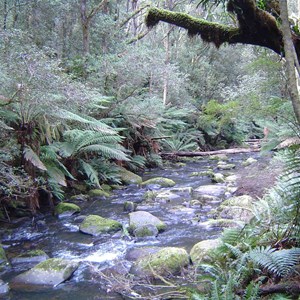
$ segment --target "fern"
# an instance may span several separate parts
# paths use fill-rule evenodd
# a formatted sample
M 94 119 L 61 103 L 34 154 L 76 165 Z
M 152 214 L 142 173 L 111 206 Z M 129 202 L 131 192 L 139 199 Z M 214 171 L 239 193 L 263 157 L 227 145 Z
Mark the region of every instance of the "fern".
M 282 277 L 289 275 L 294 269 L 294 268 L 299 261 L 300 253 L 300 248 L 287 249 L 276 251 L 276 249 L 269 247 L 259 247 L 249 252 L 249 258 L 256 263 L 270 272 Z
M 89 179 L 89 180 L 92 184 L 93 185 L 99 188 L 101 187 L 100 183 L 99 182 L 98 176 L 98 172 L 89 164 L 83 161 L 84 160 L 79 160 L 80 163 L 85 173 Z
M 24 158 L 28 161 L 34 166 L 41 170 L 47 170 L 46 166 L 43 163 L 40 159 L 38 155 L 33 151 L 31 147 L 27 146 L 24 149 Z

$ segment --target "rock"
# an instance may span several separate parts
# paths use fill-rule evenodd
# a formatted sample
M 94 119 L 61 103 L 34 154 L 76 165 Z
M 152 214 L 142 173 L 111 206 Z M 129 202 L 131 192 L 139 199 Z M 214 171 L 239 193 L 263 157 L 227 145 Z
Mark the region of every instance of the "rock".
M 71 200 L 80 201 L 87 201 L 89 198 L 89 196 L 85 194 L 80 194 L 76 195 L 71 196 L 70 200 L 71 198 Z
M 221 161 L 219 162 L 218 163 L 217 168 L 221 170 L 230 170 L 236 167 L 235 164 L 228 164 L 225 162 Z
M 133 231 L 133 235 L 136 237 L 143 237 L 152 236 L 156 236 L 158 235 L 158 231 L 157 227 L 151 224 L 146 224 L 148 225 L 143 225 L 138 227 Z
M 156 252 L 142 257 L 137 260 L 132 267 L 131 272 L 132 273 L 138 276 L 145 277 L 153 277 L 173 275 L 180 273 L 183 268 L 189 265 L 189 256 L 185 249 L 181 248 L 171 247 L 165 247 Z
M 93 189 L 88 192 L 88 193 L 90 197 L 110 197 L 110 194 L 107 192 L 101 189 Z
M 144 211 L 137 211 L 129 214 L 129 231 L 133 233 L 135 229 L 142 226 L 148 225 L 152 225 L 156 227 L 159 232 L 163 231 L 167 228 L 166 227 L 165 223 L 163 222 L 158 218 L 148 212 Z
M 130 249 L 128 251 L 126 254 L 125 259 L 131 261 L 136 261 L 141 258 L 157 252 L 162 249 L 159 247 L 152 247 L 146 246 L 148 247 L 142 247 Z
M 207 221 L 200 223 L 199 222 L 199 226 L 202 226 L 206 228 L 240 228 L 244 226 L 245 224 L 244 222 L 236 220 L 230 219 L 219 218 L 215 219 L 208 219 Z
M 218 160 L 227 161 L 228 159 L 227 155 L 225 154 L 214 154 L 216 155 L 211 155 L 209 158 L 213 160 Z
M 190 173 L 190 175 L 188 176 L 193 177 L 212 177 L 213 175 L 214 174 L 212 170 L 206 170 L 208 171 L 194 172 Z
M 224 175 L 221 173 L 214 173 L 212 177 L 212 182 L 215 183 L 223 183 L 225 180 Z
M 80 207 L 75 204 L 71 203 L 60 202 L 55 208 L 55 213 L 59 218 L 68 217 L 76 213 L 78 213 L 81 211 Z
M 96 215 L 88 215 L 83 221 L 80 225 L 79 230 L 84 233 L 96 236 L 100 235 L 104 233 L 110 233 L 115 232 L 122 229 L 122 224 L 117 221 L 110 219 L 104 218 L 100 216 Z
M 247 195 L 243 195 L 241 196 L 231 197 L 223 202 L 218 209 L 218 216 L 222 218 L 226 218 L 233 219 L 237 221 L 249 222 L 252 218 L 254 216 L 252 212 L 252 207 L 254 200 L 251 196 Z
M 193 188 L 191 187 L 175 187 L 171 189 L 170 188 L 170 192 L 171 192 L 182 195 L 191 195 L 193 191 Z
M 165 191 L 161 192 L 158 192 L 155 199 L 156 200 L 159 202 L 164 203 L 171 202 L 173 200 L 179 199 L 181 196 L 171 192 L 172 191 Z
M 50 258 L 49 257 L 43 250 L 32 250 L 34 251 L 29 251 L 25 253 L 11 259 L 11 263 L 14 264 L 24 263 L 29 264 L 36 264 L 44 261 Z
M 126 212 L 131 212 L 135 211 L 137 207 L 137 203 L 135 203 L 131 201 L 126 201 L 125 203 L 124 201 L 123 210 Z
M 120 167 L 120 173 L 121 181 L 125 184 L 127 185 L 132 184 L 141 184 L 142 182 L 142 177 L 129 171 L 124 168 Z
M 193 264 L 198 264 L 206 262 L 210 262 L 211 260 L 210 255 L 209 257 L 210 252 L 220 246 L 222 243 L 220 239 L 213 239 L 209 240 L 204 240 L 200 242 L 199 242 L 193 246 L 190 252 L 190 257 Z
M 160 185 L 162 187 L 173 187 L 176 183 L 172 180 L 167 178 L 161 177 L 156 177 L 145 181 L 140 184 L 143 186 L 145 186 L 155 184 Z
M 8 283 L 6 283 L 2 280 L 0 278 L 0 297 L 9 292 L 9 287 Z
M 231 183 L 232 183 L 236 182 L 237 178 L 237 175 L 228 175 L 230 176 L 226 176 L 225 181 Z
M 17 276 L 12 280 L 12 288 L 16 288 L 21 287 L 25 285 L 37 285 L 56 286 L 61 283 L 70 278 L 74 272 L 78 267 L 79 263 L 77 262 L 65 260 L 64 259 L 52 258 L 40 263 L 28 271 Z
M 226 190 L 226 186 L 220 185 L 203 185 L 205 186 L 201 186 L 195 189 L 194 190 L 194 194 L 201 195 L 206 195 L 218 197 L 224 196 Z
M 243 167 L 244 166 L 248 166 L 252 164 L 257 162 L 257 160 L 251 157 L 249 157 L 246 161 L 242 162 Z
M 168 211 L 171 213 L 177 215 L 191 215 L 195 214 L 195 209 L 179 205 L 175 206 L 172 206 L 170 210 Z
M 109 193 L 112 189 L 112 187 L 110 185 L 106 184 L 102 184 L 101 186 L 102 190 L 103 190 Z

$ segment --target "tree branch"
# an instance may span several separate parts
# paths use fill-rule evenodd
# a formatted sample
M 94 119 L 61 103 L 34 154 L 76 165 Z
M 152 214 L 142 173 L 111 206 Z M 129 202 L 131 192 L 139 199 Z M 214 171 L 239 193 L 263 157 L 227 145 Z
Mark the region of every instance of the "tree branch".
M 207 42 L 213 43 L 218 47 L 225 43 L 232 44 L 238 43 L 256 45 L 266 47 L 274 51 L 280 55 L 283 51 L 283 47 L 282 34 L 277 25 L 276 20 L 272 15 L 265 11 L 257 8 L 254 0 L 230 0 L 228 6 L 228 11 L 236 15 L 238 22 L 238 26 L 237 27 L 225 25 L 213 22 L 209 22 L 200 18 L 196 18 L 184 13 L 168 11 L 168 10 L 153 8 L 149 9 L 148 14 L 146 17 L 146 24 L 148 27 L 152 27 L 156 25 L 161 21 L 181 27 L 187 30 L 189 35 L 200 35 L 203 40 Z

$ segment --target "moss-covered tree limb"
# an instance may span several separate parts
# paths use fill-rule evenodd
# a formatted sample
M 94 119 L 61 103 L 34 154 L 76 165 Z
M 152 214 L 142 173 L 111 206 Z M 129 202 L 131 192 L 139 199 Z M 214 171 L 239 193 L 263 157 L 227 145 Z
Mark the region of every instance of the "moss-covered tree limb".
M 149 9 L 146 19 L 146 26 L 151 27 L 157 25 L 159 21 L 161 21 L 181 27 L 187 30 L 190 35 L 200 35 L 204 41 L 213 43 L 218 47 L 224 43 L 233 44 L 239 43 L 255 45 L 266 47 L 274 51 L 279 54 L 282 54 L 283 50 L 283 43 L 282 34 L 278 26 L 275 18 L 269 13 L 257 7 L 254 0 L 230 0 L 227 7 L 228 11 L 235 14 L 238 21 L 238 26 L 236 27 L 219 24 L 220 23 L 209 22 L 203 19 L 193 17 L 187 14 L 178 12 L 173 12 L 166 10 L 154 8 Z M 294 42 L 297 49 L 298 43 L 296 38 Z M 297 50 L 298 58 L 298 60 L 300 51 Z M 299 44 L 299 50 L 300 50 L 300 42 Z

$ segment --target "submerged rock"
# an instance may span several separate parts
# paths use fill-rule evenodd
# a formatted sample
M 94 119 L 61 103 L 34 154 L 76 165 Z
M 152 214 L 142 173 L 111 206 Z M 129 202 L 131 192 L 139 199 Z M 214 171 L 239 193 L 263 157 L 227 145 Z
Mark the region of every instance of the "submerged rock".
M 121 180 L 123 183 L 127 185 L 132 184 L 140 184 L 142 183 L 142 179 L 141 176 L 138 175 L 133 173 L 134 172 L 129 171 L 124 168 L 120 168 L 120 174 Z
M 55 213 L 59 218 L 68 217 L 76 213 L 79 213 L 81 210 L 79 206 L 75 204 L 71 203 L 60 202 L 55 208 Z
M 174 275 L 178 274 L 183 268 L 189 265 L 189 256 L 185 249 L 181 248 L 171 247 L 166 247 L 161 249 L 156 252 L 140 257 L 134 264 L 130 272 L 141 277 L 152 277 Z
M 77 262 L 65 260 L 64 259 L 52 258 L 40 263 L 33 268 L 28 271 L 17 276 L 12 280 L 12 288 L 16 288 L 20 286 L 27 285 L 38 285 L 55 286 L 63 282 L 71 277 L 74 272 L 78 267 L 79 263 Z
M 252 164 L 257 162 L 257 160 L 251 157 L 250 157 L 245 160 L 247 161 L 242 162 L 243 167 L 244 166 L 248 166 Z
M 217 167 L 218 169 L 223 170 L 230 170 L 236 167 L 235 164 L 227 164 L 227 163 L 223 161 L 219 161 Z
M 190 252 L 190 257 L 193 264 L 199 264 L 205 262 L 210 262 L 211 260 L 210 256 L 209 255 L 212 251 L 221 245 L 222 243 L 220 239 L 212 239 L 210 240 L 204 240 L 199 242 L 193 246 Z
M 162 187 L 172 187 L 176 185 L 176 183 L 171 179 L 170 179 L 163 177 L 157 177 L 150 179 L 143 182 L 140 184 L 143 186 L 155 184 L 160 185 Z
M 29 251 L 11 259 L 11 263 L 14 264 L 24 263 L 31 264 L 36 264 L 46 260 L 50 258 L 49 257 L 43 250 L 31 250 L 33 251 Z
M 214 173 L 212 177 L 212 182 L 217 183 L 223 183 L 225 180 L 224 175 L 221 173 Z
M 137 207 L 137 203 L 135 203 L 131 201 L 128 201 L 124 202 L 123 208 L 125 212 L 131 212 L 135 211 Z
M 110 219 L 104 218 L 100 216 L 96 215 L 88 215 L 83 221 L 80 225 L 79 229 L 81 232 L 95 236 L 97 236 L 104 233 L 110 233 L 115 232 L 121 229 L 122 229 L 122 224 L 117 221 Z
M 139 227 L 147 225 L 152 225 L 156 227 L 159 232 L 160 232 L 166 229 L 166 227 L 165 223 L 160 220 L 160 219 L 148 212 L 144 211 L 137 211 L 129 214 L 129 231 L 132 232 Z

